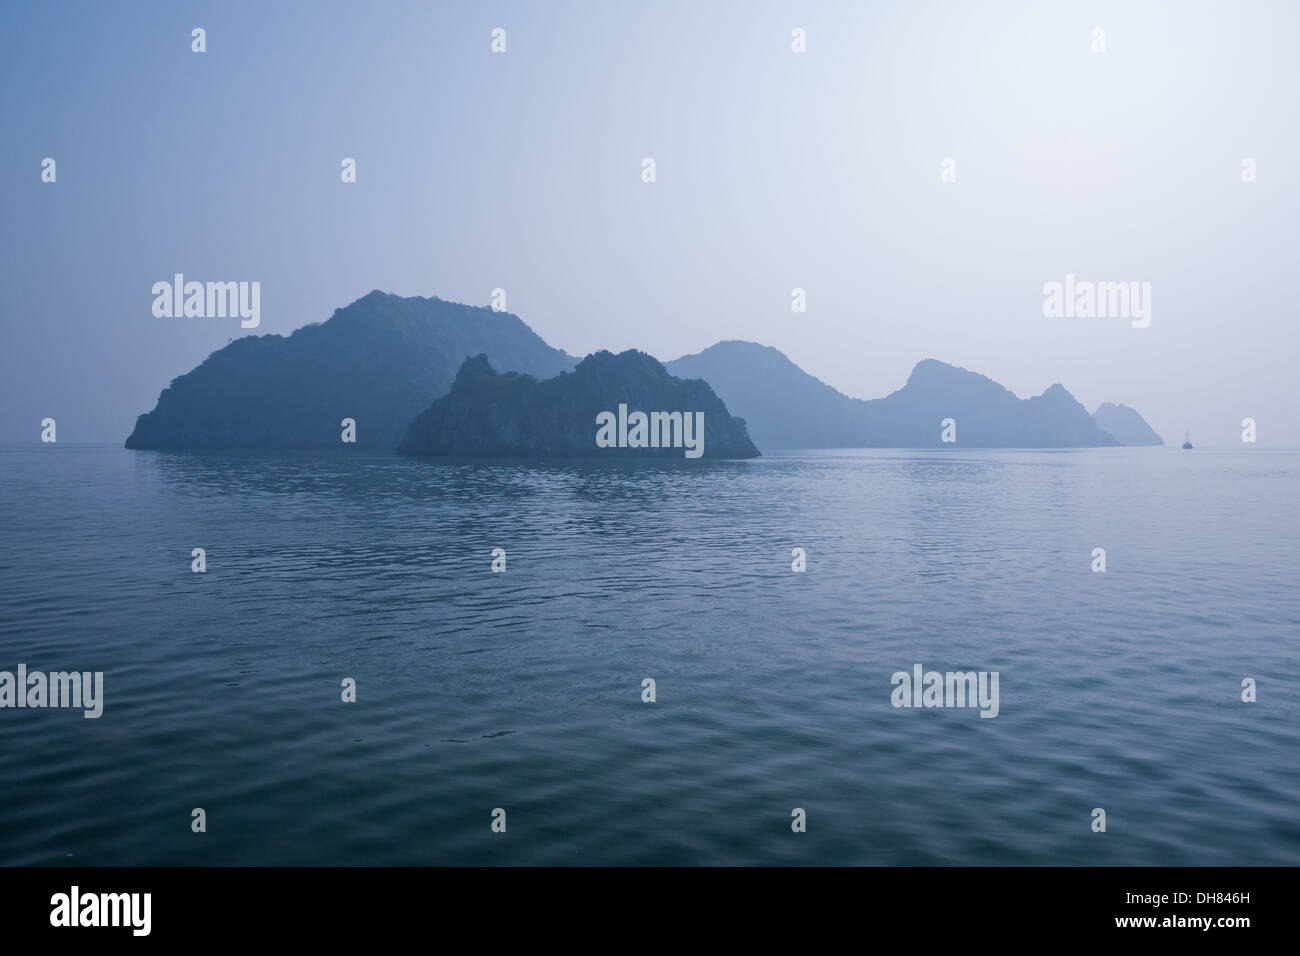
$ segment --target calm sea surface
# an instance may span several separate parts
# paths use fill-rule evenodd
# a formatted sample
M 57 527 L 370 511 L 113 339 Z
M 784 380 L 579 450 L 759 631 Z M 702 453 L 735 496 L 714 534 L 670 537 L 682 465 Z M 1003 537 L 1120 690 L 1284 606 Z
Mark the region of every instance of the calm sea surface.
M 1261 450 L 845 451 L 769 455 L 751 462 L 673 464 L 426 464 L 391 458 L 182 456 L 95 446 L 0 447 L 0 669 L 104 671 L 106 707 L 97 721 L 72 710 L 0 709 L 0 864 L 1300 864 L 1300 453 Z M 999 671 L 1000 711 L 892 708 L 890 675 L 919 663 L 928 669 Z M 807 573 L 791 573 L 791 548 L 807 549 Z M 1243 677 L 1258 681 L 1258 703 L 1240 701 Z M 495 547 L 507 549 L 507 573 L 490 573 Z M 190 832 L 194 807 L 207 810 L 207 833 Z M 790 832 L 794 807 L 807 810 L 807 833 Z M 1089 831 L 1094 807 L 1107 811 L 1107 833 Z M 355 678 L 358 702 L 342 703 L 340 681 Z M 1093 548 L 1106 548 L 1108 572 L 1091 572 Z M 206 548 L 207 572 L 190 572 L 194 547 Z M 642 678 L 655 678 L 657 702 L 641 703 Z M 507 810 L 507 833 L 490 831 L 496 807 Z

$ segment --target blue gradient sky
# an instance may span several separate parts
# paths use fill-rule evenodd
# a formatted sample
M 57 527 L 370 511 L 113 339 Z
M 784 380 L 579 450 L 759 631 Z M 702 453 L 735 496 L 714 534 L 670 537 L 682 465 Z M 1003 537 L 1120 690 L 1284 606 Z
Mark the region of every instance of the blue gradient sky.
M 0 440 L 38 441 L 41 418 L 56 417 L 61 441 L 121 441 L 164 386 L 235 335 L 290 332 L 375 289 L 487 305 L 492 287 L 506 287 L 509 306 L 550 343 L 575 354 L 636 346 L 667 360 L 731 337 L 773 344 L 810 372 L 854 397 L 878 397 L 902 385 L 915 361 L 929 356 L 981 371 L 1025 397 L 1061 380 L 1090 410 L 1106 400 L 1133 404 L 1170 443 L 1189 426 L 1198 445 L 1238 445 L 1241 417 L 1258 419 L 1260 445 L 1300 446 L 1296 396 L 1297 94 L 1300 5 L 1285 3 L 731 3 L 255 3 L 5 4 L 0 13 L 0 281 Z M 236 321 L 154 318 L 151 285 L 179 271 L 192 279 L 261 281 L 262 326 L 248 333 Z M 1041 285 L 1070 273 L 1091 279 L 1152 282 L 1152 325 L 1139 331 L 1122 319 L 1044 319 Z M 357 158 L 358 183 L 340 183 L 341 158 Z M 790 312 L 792 287 L 808 289 L 808 313 Z M 489 31 L 508 30 L 508 53 L 491 54 Z M 1241 158 L 1258 161 L 1259 182 L 1241 184 Z M 190 52 L 192 27 L 207 29 L 208 53 Z M 44 156 L 58 160 L 58 183 L 39 181 Z M 658 183 L 640 182 L 643 156 L 657 159 Z M 808 30 L 808 53 L 790 52 L 792 28 Z M 942 158 L 956 158 L 958 182 L 940 182 Z M 1090 52 L 1092 28 L 1106 29 L 1107 53 Z

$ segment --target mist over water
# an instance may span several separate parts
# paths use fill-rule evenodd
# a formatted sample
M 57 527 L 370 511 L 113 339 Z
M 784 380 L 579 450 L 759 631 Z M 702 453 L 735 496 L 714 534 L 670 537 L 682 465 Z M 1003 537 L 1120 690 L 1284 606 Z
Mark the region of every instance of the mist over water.
M 78 710 L 4 710 L 0 724 L 0 864 L 1300 864 L 1300 753 L 1296 492 L 1300 453 L 1264 450 L 901 451 L 770 452 L 751 462 L 426 463 L 387 457 L 174 455 L 65 444 L 0 447 L 0 669 L 104 671 L 104 716 L 86 721 Z M 1000 714 L 890 707 L 890 675 L 920 662 L 926 669 L 1000 671 Z M 1240 702 L 1241 678 L 1257 679 L 1259 703 Z M 792 808 L 808 810 L 808 833 L 790 833 Z M 1106 808 L 1108 833 L 1089 832 L 1092 808 Z M 190 832 L 192 808 L 207 810 L 208 833 Z M 489 830 L 494 807 L 508 810 L 507 834 Z M 494 547 L 508 550 L 508 572 L 490 573 Z M 793 547 L 807 549 L 808 572 L 791 573 Z M 340 702 L 340 681 L 357 680 L 357 703 Z M 1107 573 L 1089 570 L 1094 547 L 1107 549 Z M 207 572 L 190 572 L 193 547 L 206 548 Z M 641 703 L 642 678 L 656 679 L 657 702 Z

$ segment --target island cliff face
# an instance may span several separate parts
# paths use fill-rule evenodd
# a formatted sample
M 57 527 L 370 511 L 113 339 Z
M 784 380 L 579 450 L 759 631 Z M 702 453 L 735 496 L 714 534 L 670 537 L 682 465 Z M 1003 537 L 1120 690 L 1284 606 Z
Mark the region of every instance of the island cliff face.
M 376 291 L 337 311 L 328 321 L 298 329 L 289 336 L 269 335 L 239 338 L 164 389 L 153 411 L 140 415 L 125 447 L 136 449 L 268 449 L 341 448 L 341 420 L 351 417 L 356 423 L 356 447 L 392 451 L 415 415 L 449 388 L 456 371 L 467 356 L 486 352 L 499 367 L 549 376 L 573 367 L 576 359 L 548 345 L 515 315 L 428 298 L 405 298 Z
M 705 381 L 680 379 L 669 375 L 663 365 L 647 354 L 632 350 L 615 355 L 605 350 L 586 357 L 574 370 L 543 381 L 522 373 L 496 373 L 484 354 L 465 360 L 449 392 L 414 419 L 397 449 L 407 456 L 526 457 L 650 457 L 676 459 L 698 457 L 687 453 L 700 436 L 692 428 L 702 412 L 703 434 L 698 455 L 708 458 L 751 458 L 759 455 L 741 419 L 733 417 Z M 677 413 L 684 428 L 662 427 L 657 433 L 678 438 L 676 443 L 665 437 L 660 448 L 638 443 L 625 424 L 639 412 L 649 418 L 652 413 Z

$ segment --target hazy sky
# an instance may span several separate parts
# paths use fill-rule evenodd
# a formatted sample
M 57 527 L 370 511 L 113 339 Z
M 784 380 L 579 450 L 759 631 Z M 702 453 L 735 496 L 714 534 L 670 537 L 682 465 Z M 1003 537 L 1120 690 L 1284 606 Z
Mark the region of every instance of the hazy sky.
M 165 384 L 237 335 L 290 332 L 375 289 L 487 305 L 494 286 L 507 289 L 507 305 L 551 344 L 575 354 L 638 347 L 667 360 L 731 337 L 777 346 L 805 369 L 852 396 L 877 398 L 902 385 L 916 361 L 929 356 L 980 371 L 1026 397 L 1060 380 L 1091 410 L 1105 400 L 1134 405 L 1167 440 L 1239 446 L 1241 418 L 1257 418 L 1260 445 L 1299 446 L 1296 302 L 1300 3 L 731 2 L 427 3 L 6 3 L 0 10 L 0 304 L 0 440 L 39 440 L 40 419 L 56 417 L 59 441 L 122 441 Z M 151 286 L 178 271 L 192 279 L 261 281 L 262 327 L 246 332 L 235 319 L 155 319 Z M 1065 278 L 1152 283 L 1151 327 L 1138 330 L 1123 318 L 1044 318 L 1042 286 Z M 342 158 L 357 159 L 357 183 L 340 182 Z M 792 288 L 807 289 L 807 313 L 791 312 Z M 207 53 L 191 53 L 192 28 L 206 29 Z M 492 28 L 506 29 L 507 52 L 490 51 Z M 642 158 L 655 158 L 657 182 L 641 182 Z M 41 182 L 43 158 L 57 160 L 57 182 Z M 806 29 L 807 53 L 791 51 L 793 29 Z M 1242 183 L 1242 159 L 1255 160 L 1258 182 Z M 955 159 L 957 182 L 941 182 L 941 163 Z M 1105 30 L 1105 53 L 1092 52 L 1094 28 Z

